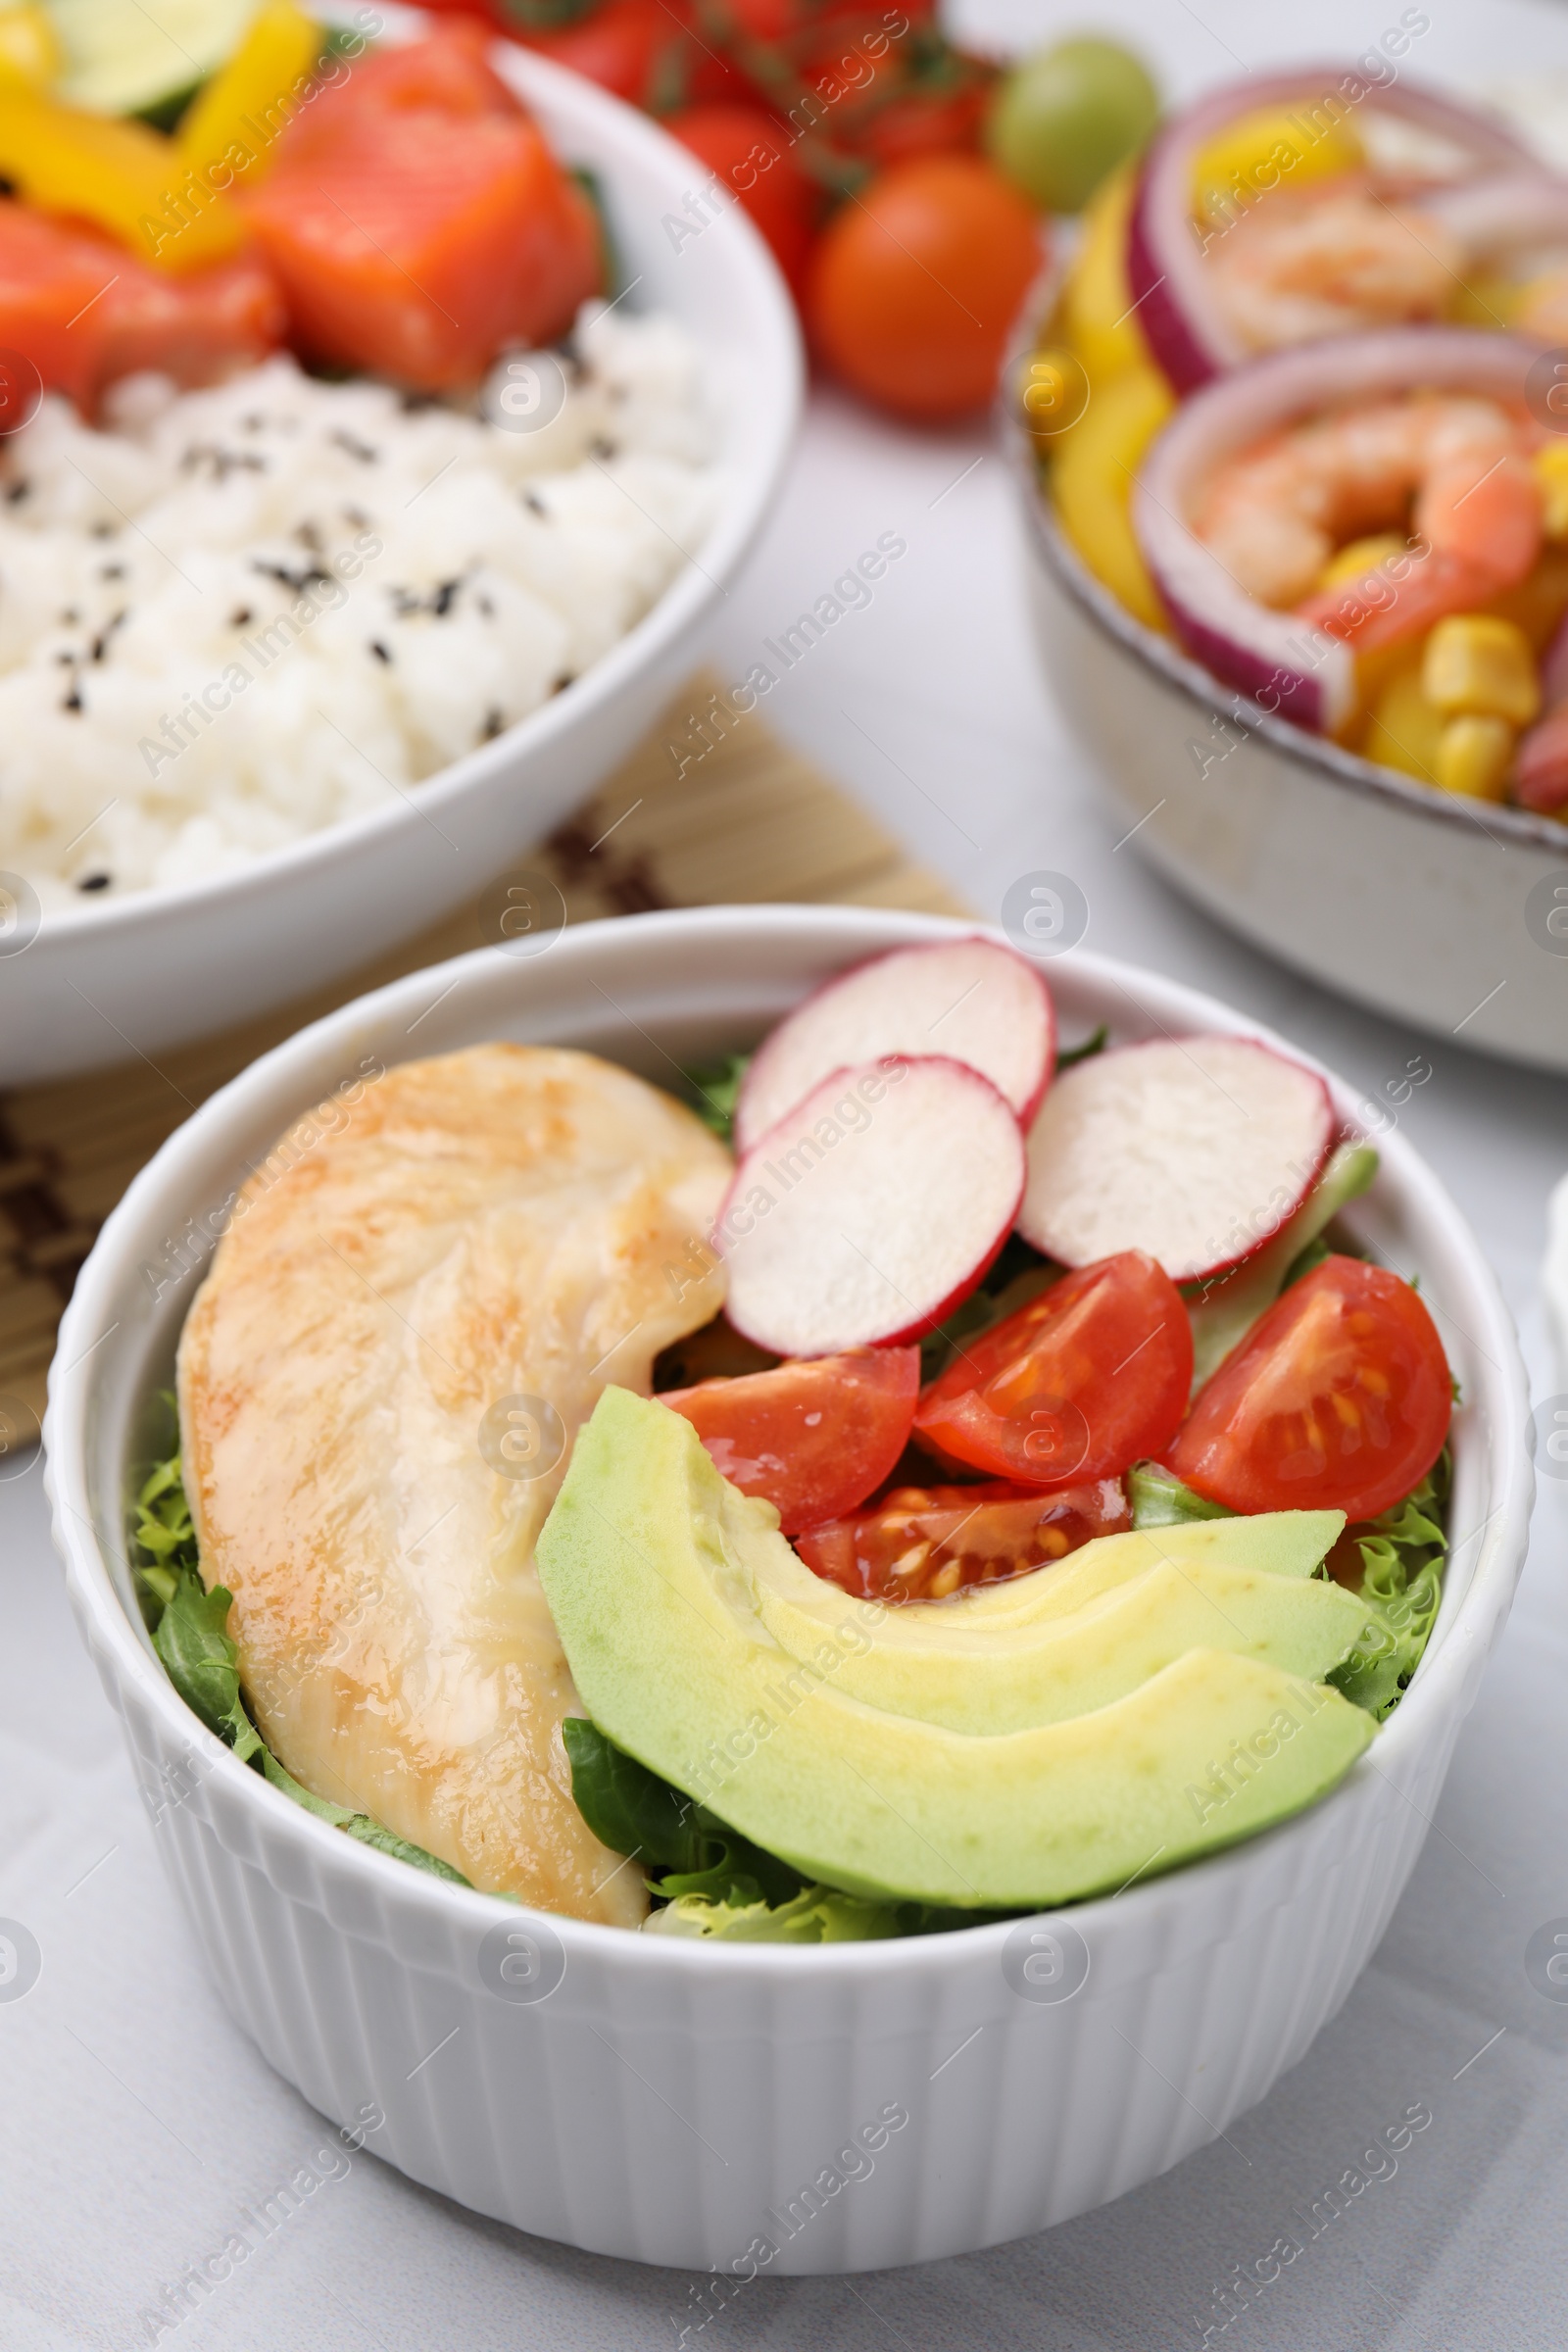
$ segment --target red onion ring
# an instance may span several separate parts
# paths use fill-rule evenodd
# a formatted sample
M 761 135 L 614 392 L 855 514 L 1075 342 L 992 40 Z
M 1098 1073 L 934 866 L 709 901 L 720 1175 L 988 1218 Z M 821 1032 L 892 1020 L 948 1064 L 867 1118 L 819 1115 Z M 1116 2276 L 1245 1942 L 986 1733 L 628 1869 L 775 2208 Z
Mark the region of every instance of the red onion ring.
M 1133 492 L 1132 521 L 1142 552 L 1181 642 L 1217 679 L 1306 729 L 1330 734 L 1351 713 L 1357 698 L 1353 658 L 1347 645 L 1287 612 L 1264 606 L 1244 589 L 1186 520 L 1197 495 L 1215 466 L 1300 417 L 1364 399 L 1419 388 L 1459 389 L 1521 403 L 1537 350 L 1514 338 L 1483 330 L 1415 325 L 1340 338 L 1270 355 L 1217 378 L 1186 402 L 1151 447 Z
M 1129 226 L 1127 269 L 1130 293 L 1152 355 L 1179 394 L 1185 394 L 1250 358 L 1218 313 L 1192 221 L 1192 180 L 1198 155 L 1228 122 L 1263 109 L 1321 105 L 1330 97 L 1353 107 L 1343 85 L 1354 79 L 1368 101 L 1472 155 L 1479 171 L 1519 183 L 1532 179 L 1560 188 L 1500 124 L 1422 87 L 1402 82 L 1373 83 L 1350 67 L 1335 66 L 1226 85 L 1191 107 L 1161 129 L 1150 147 L 1141 175 Z M 1440 193 L 1453 199 L 1464 191 L 1458 186 Z

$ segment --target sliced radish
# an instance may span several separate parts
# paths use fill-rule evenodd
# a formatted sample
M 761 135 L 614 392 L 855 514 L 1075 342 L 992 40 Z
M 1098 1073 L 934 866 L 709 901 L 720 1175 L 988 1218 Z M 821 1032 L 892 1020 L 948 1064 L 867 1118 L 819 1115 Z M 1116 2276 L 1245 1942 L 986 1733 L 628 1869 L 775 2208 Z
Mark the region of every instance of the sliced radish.
M 977 1285 L 1004 1244 L 1018 1209 L 1026 1171 L 1023 1134 L 1009 1104 L 987 1078 L 953 1058 L 887 1056 L 831 1073 L 743 1154 L 714 1227 L 714 1246 L 727 1263 L 727 1318 L 745 1337 L 782 1356 L 803 1357 L 913 1340 L 932 1328 Z
M 1028 1180 L 1017 1228 L 1027 1242 L 1058 1261 L 1075 1268 L 1127 1250 L 1146 1250 L 1175 1281 L 1195 1280 L 1242 1262 L 1268 1242 L 1315 1185 L 1339 1128 L 1328 1090 L 1316 1075 L 1256 1042 L 1220 1036 L 1195 1036 L 1115 1048 L 1062 1072 L 1034 1123 L 1028 1145 Z
M 1039 1106 L 1054 1065 L 1056 1027 L 1053 999 L 1042 975 L 1017 953 L 985 938 L 972 937 L 890 951 L 832 978 L 788 1015 L 766 1039 L 750 1064 L 737 1104 L 734 1132 L 737 1150 L 745 1152 L 833 1071 L 886 1055 L 952 1058 L 976 1070 L 1000 1090 L 1025 1126 Z

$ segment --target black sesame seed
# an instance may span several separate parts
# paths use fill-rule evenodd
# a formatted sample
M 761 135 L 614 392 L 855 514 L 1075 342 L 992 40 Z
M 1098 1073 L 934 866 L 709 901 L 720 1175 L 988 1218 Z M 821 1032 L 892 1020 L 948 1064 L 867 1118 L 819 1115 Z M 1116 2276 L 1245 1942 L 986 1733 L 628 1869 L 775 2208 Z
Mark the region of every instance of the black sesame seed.
M 529 490 L 522 494 L 523 504 L 532 512 L 542 518 L 549 519 L 549 510 L 533 491 Z
M 255 617 L 251 608 L 242 606 L 235 609 L 229 615 L 229 627 L 236 629 L 242 629 L 250 625 Z
M 108 888 L 112 877 L 106 872 L 99 871 L 80 877 L 75 884 L 78 890 L 84 892 L 96 892 Z
M 504 724 L 503 712 L 497 708 L 492 707 L 487 711 L 480 734 L 480 741 L 491 740 L 502 732 Z
M 393 658 L 385 644 L 378 640 L 369 641 L 368 651 L 384 664 L 391 665 Z
M 79 715 L 84 708 L 78 683 L 74 683 L 70 693 L 64 700 L 61 706 L 63 710 Z

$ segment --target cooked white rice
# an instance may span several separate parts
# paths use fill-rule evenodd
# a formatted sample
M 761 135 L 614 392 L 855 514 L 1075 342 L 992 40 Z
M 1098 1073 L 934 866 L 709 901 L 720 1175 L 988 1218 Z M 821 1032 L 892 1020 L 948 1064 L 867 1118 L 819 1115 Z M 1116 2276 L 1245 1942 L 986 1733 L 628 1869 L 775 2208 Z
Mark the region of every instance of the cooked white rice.
M 409 406 L 382 385 L 314 381 L 281 356 L 215 390 L 179 395 L 161 377 L 126 382 L 102 432 L 83 426 L 68 404 L 50 397 L 0 462 L 0 868 L 26 875 L 47 909 L 211 875 L 389 801 L 523 717 L 595 662 L 647 612 L 705 537 L 716 508 L 712 438 L 695 348 L 669 320 L 602 315 L 579 322 L 564 407 L 542 430 L 509 430 L 445 406 Z

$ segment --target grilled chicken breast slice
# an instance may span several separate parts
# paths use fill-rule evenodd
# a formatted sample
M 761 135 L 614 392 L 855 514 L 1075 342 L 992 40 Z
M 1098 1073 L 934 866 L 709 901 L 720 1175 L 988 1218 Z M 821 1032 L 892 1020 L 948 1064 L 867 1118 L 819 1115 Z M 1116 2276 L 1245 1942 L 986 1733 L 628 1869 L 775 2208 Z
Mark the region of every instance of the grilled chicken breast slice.
M 246 1188 L 184 1328 L 177 1366 L 184 1467 L 206 1583 L 228 1588 L 243 1685 L 261 1731 L 286 1768 L 317 1794 L 362 1809 L 485 1887 L 586 1919 L 635 1926 L 648 1908 L 640 1872 L 601 1847 L 574 1807 L 559 1725 L 580 1706 L 533 1565 L 535 1540 L 564 1475 L 573 1436 L 611 1381 L 648 1394 L 657 1351 L 710 1320 L 723 1302 L 723 1272 L 705 1244 L 731 1165 L 724 1148 L 678 1102 L 625 1071 L 579 1052 L 493 1045 L 398 1067 L 296 1127 Z

